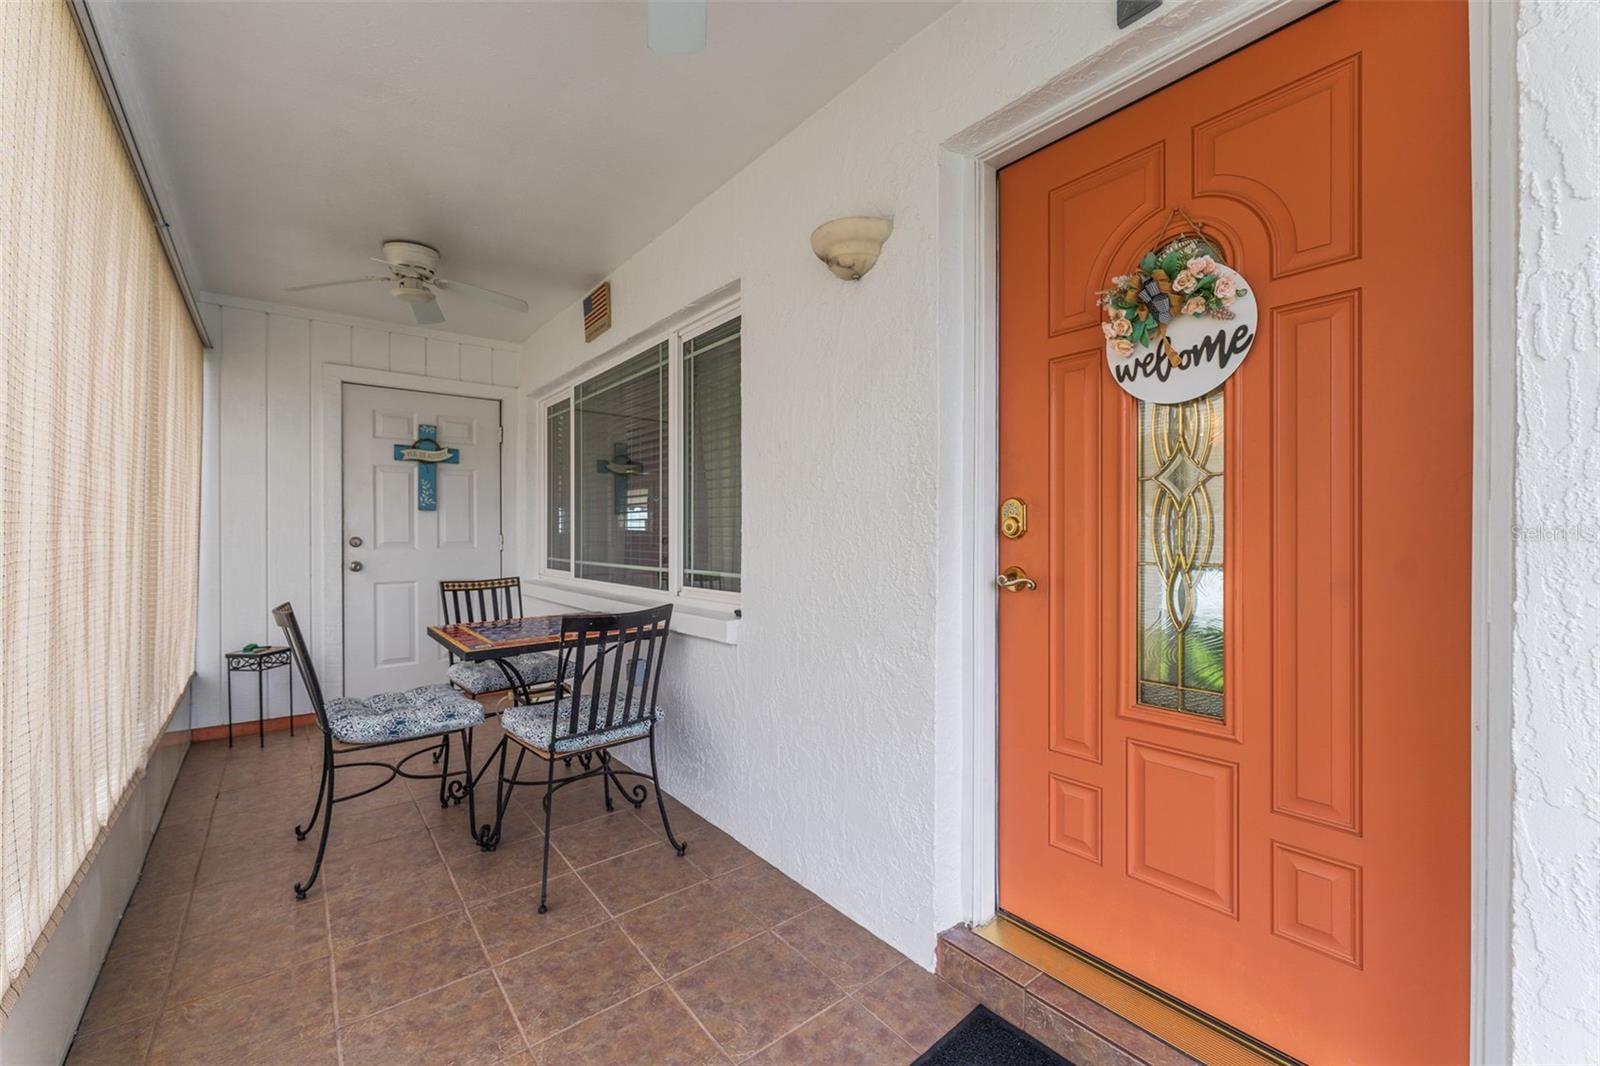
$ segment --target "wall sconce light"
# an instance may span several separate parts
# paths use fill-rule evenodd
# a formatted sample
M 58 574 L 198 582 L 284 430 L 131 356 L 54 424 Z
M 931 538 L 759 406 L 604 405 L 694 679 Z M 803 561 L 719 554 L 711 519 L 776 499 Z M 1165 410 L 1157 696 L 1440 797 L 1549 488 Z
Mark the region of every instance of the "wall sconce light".
M 827 264 L 834 275 L 844 280 L 858 280 L 871 269 L 877 260 L 883 244 L 892 232 L 892 220 L 884 218 L 852 216 L 832 220 L 818 227 L 811 235 L 811 246 L 817 257 Z

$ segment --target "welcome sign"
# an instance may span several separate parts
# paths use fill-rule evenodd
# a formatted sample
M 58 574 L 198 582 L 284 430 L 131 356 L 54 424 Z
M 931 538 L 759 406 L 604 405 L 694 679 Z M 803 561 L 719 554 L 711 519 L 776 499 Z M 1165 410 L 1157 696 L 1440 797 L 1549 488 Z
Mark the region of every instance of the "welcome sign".
M 1226 308 L 1227 317 L 1204 314 L 1175 314 L 1167 325 L 1164 343 L 1158 341 L 1155 347 L 1108 336 L 1106 344 L 1107 366 L 1118 385 L 1132 395 L 1144 401 L 1174 405 L 1206 394 L 1223 384 L 1239 367 L 1256 339 L 1258 312 L 1254 291 L 1235 270 L 1219 263 L 1211 269 L 1231 283 L 1230 288 L 1243 293 Z M 1169 342 L 1176 358 L 1169 355 L 1165 344 Z

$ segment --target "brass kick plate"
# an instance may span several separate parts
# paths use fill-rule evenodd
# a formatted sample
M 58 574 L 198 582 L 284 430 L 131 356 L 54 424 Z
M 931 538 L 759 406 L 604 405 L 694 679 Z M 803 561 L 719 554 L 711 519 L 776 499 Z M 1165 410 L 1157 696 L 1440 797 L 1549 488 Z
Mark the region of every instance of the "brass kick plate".
M 1018 539 L 1027 532 L 1027 508 L 1025 503 L 1017 498 L 1008 498 L 1002 504 L 1000 510 L 1000 533 L 1008 539 Z

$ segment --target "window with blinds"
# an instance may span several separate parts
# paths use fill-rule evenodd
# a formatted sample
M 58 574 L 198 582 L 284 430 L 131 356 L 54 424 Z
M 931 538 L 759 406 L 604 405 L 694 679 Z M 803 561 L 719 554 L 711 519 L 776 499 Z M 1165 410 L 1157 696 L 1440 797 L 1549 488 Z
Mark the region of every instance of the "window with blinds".
M 546 518 L 546 565 L 550 570 L 571 571 L 572 523 L 570 481 L 571 402 L 563 399 L 548 410 L 546 421 L 546 465 L 548 504 Z
M 0 247 L 9 273 L 0 300 L 0 628 L 0 1016 L 7 1014 L 164 729 L 195 667 L 202 348 L 67 3 L 13 3 L 0 5 Z
M 731 592 L 740 591 L 741 482 L 740 453 L 740 319 L 734 319 L 685 342 L 683 357 L 684 437 L 684 523 L 683 586 Z
M 665 342 L 583 383 L 574 390 L 573 407 L 578 460 L 574 478 L 577 500 L 575 577 L 657 589 L 668 588 L 668 518 L 665 509 L 668 467 L 668 347 Z
M 583 579 L 676 593 L 684 590 L 715 595 L 736 595 L 741 591 L 740 318 L 727 311 L 675 332 L 546 402 L 545 411 L 545 569 Z

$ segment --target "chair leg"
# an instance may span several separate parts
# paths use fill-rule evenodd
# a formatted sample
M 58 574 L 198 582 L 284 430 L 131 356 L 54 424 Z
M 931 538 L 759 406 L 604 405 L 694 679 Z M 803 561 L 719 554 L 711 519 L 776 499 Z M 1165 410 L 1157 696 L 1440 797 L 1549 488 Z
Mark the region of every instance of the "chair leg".
M 440 787 L 439 800 L 441 808 L 446 808 L 449 804 L 448 784 L 450 769 L 450 738 L 448 733 L 441 737 L 442 765 L 440 777 Z
M 472 741 L 471 730 L 469 728 L 461 730 L 461 738 L 463 762 L 463 787 L 467 797 L 469 830 L 476 826 L 476 815 L 474 781 L 472 775 Z
M 601 763 L 604 800 L 606 811 L 611 812 L 615 810 L 611 794 L 611 776 L 606 756 L 603 751 L 599 757 Z
M 548 875 L 551 842 L 550 842 L 555 772 L 555 758 L 547 758 L 547 787 L 543 802 L 544 818 L 543 860 L 541 878 L 541 892 L 538 913 L 547 913 Z
M 323 813 L 321 834 L 318 849 L 311 872 L 306 881 L 293 885 L 296 899 L 304 900 L 317 880 L 326 850 L 331 823 L 331 817 L 336 795 L 335 788 L 335 766 L 330 737 L 324 736 L 324 769 L 327 810 Z
M 296 825 L 294 831 L 297 840 L 303 841 L 316 824 L 321 812 L 324 796 L 331 798 L 331 793 L 327 788 L 327 773 L 326 768 L 319 776 L 319 788 L 312 815 L 310 819 L 304 826 Z
M 598 756 L 609 784 L 614 785 L 624 800 L 632 804 L 635 809 L 640 809 L 648 796 L 648 791 L 642 783 L 635 786 L 631 789 L 623 783 L 611 767 L 611 758 L 608 752 L 602 749 Z
M 687 849 L 687 843 L 680 843 L 673 833 L 659 782 L 656 753 L 654 742 L 654 730 L 653 723 L 648 735 L 651 764 L 651 781 L 656 795 L 659 811 L 664 828 L 671 844 L 678 856 L 682 857 Z
M 479 832 L 478 841 L 481 849 L 485 851 L 494 851 L 500 841 L 504 815 L 519 776 L 526 750 L 520 748 L 515 766 L 509 779 L 505 775 L 506 746 L 502 744 L 499 757 L 499 775 L 497 783 L 496 818 L 492 827 L 487 825 Z

